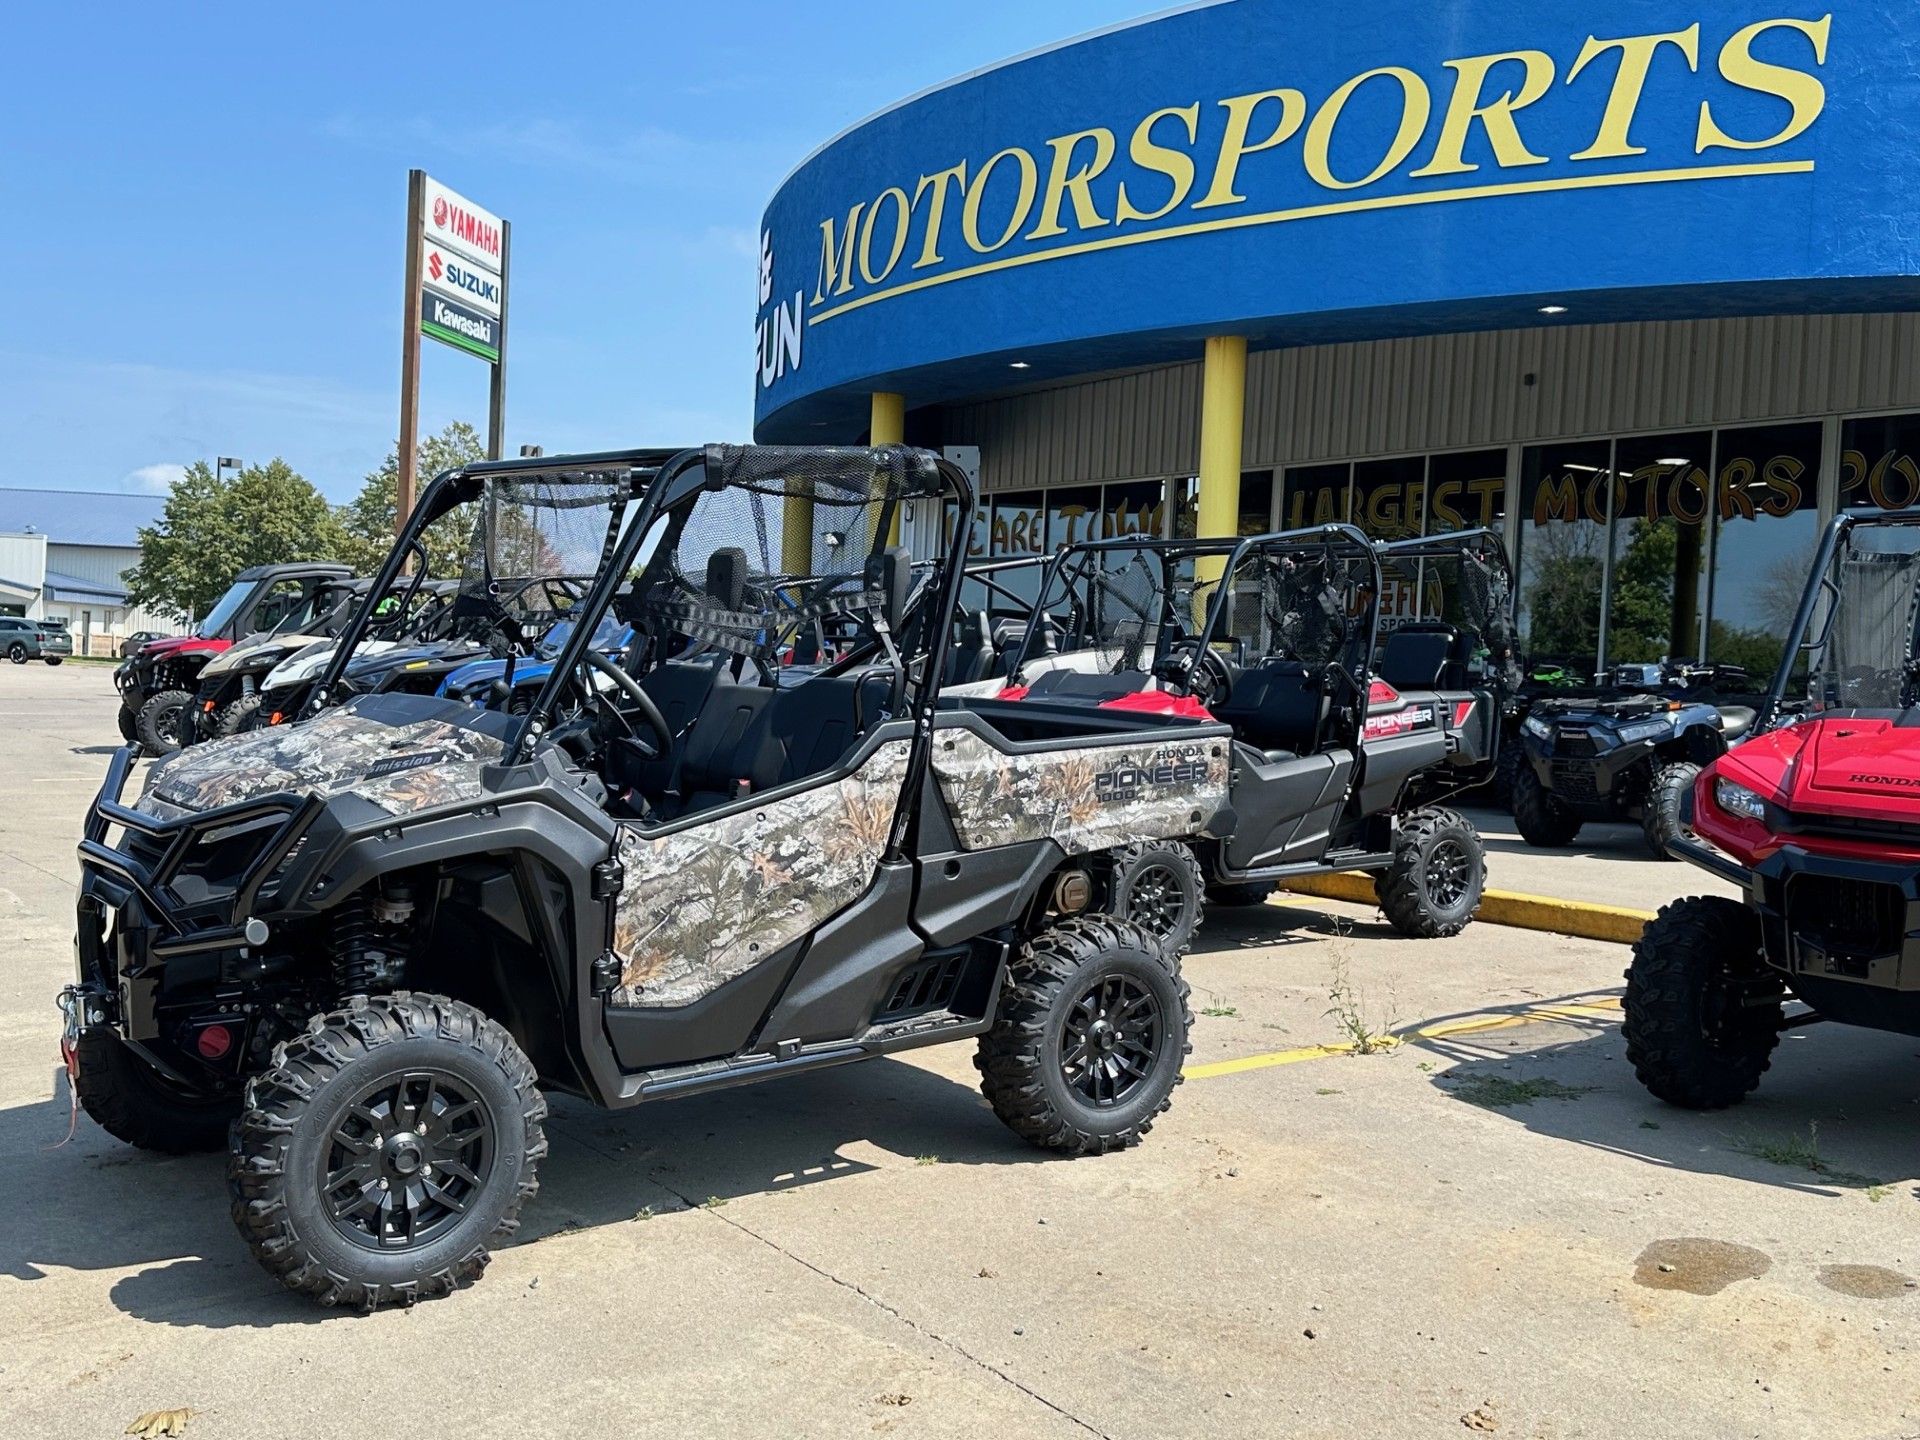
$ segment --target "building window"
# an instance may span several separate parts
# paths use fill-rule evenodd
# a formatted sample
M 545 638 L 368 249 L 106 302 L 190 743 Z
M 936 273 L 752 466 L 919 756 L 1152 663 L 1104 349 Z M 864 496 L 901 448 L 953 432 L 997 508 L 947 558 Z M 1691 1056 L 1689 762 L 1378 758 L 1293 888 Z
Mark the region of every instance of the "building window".
M 1553 662 L 1587 675 L 1598 669 L 1608 520 L 1615 486 L 1610 440 L 1529 447 L 1523 454 L 1518 498 L 1517 625 L 1522 650 L 1531 663 Z
M 1851 419 L 1843 426 L 1839 504 L 1842 509 L 1901 509 L 1920 505 L 1920 415 L 1909 414 Z
M 1665 658 L 1698 658 L 1702 649 L 1708 519 L 1713 501 L 1711 431 L 1621 438 L 1616 444 L 1611 573 L 1606 625 L 1606 663 L 1655 662 Z
M 1502 448 L 1434 454 L 1429 460 L 1425 534 L 1440 534 L 1482 527 L 1502 533 L 1507 509 L 1507 453 Z
M 1348 518 L 1351 466 L 1345 463 L 1290 467 L 1285 471 L 1284 480 L 1282 529 L 1297 529 L 1327 523 L 1343 522 Z
M 1712 663 L 1742 666 L 1759 685 L 1775 672 L 1819 540 L 1818 477 L 1823 427 L 1818 422 L 1724 430 L 1718 434 L 1707 656 Z

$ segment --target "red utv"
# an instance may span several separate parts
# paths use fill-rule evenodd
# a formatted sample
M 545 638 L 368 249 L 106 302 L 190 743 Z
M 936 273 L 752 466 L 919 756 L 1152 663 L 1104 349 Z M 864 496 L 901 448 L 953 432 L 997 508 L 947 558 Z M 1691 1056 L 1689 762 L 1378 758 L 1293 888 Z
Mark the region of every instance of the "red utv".
M 113 673 L 122 701 L 118 722 L 123 739 L 158 756 L 181 748 L 180 726 L 192 703 L 201 668 L 242 638 L 310 615 L 327 596 L 327 584 L 351 577 L 351 568 L 343 564 L 311 562 L 255 566 L 241 572 L 191 634 L 155 640 L 135 651 Z
M 1836 517 L 1826 532 L 1753 739 L 1706 767 L 1693 787 L 1687 824 L 1668 849 L 1738 887 L 1743 897 L 1693 896 L 1665 905 L 1637 942 L 1628 978 L 1624 1039 L 1638 1078 L 1659 1098 L 1688 1108 L 1723 1108 L 1755 1089 L 1784 1027 L 1815 1018 L 1920 1036 L 1920 647 L 1920 510 Z M 1784 1018 L 1788 996 L 1810 1006 L 1815 1015 Z

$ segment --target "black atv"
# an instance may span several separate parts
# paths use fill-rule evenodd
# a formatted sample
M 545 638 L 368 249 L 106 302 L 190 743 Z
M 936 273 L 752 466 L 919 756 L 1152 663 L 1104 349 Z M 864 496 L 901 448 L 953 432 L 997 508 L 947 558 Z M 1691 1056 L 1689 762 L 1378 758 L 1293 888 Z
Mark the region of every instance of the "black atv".
M 1586 821 L 1639 821 L 1650 854 L 1667 860 L 1672 839 L 1682 831 L 1681 805 L 1702 768 L 1749 736 L 1757 711 L 1750 705 L 1720 703 L 1727 695 L 1744 693 L 1752 684 L 1739 668 L 1682 663 L 1616 665 L 1602 688 L 1583 697 L 1535 701 L 1520 729 L 1527 762 L 1514 779 L 1513 812 L 1520 834 L 1531 845 L 1550 848 L 1571 844 Z
M 1507 679 L 1509 569 L 1500 539 L 1487 530 L 1381 545 L 1351 526 L 1337 525 L 1234 540 L 1113 539 L 1063 549 L 1052 564 L 1028 640 L 999 699 L 1034 714 L 1069 715 L 1086 710 L 1223 721 L 1234 735 L 1228 809 L 1177 840 L 1144 841 L 1117 853 L 1104 889 L 1114 910 L 1181 948 L 1197 927 L 1204 902 L 1258 904 L 1281 880 L 1336 871 L 1371 871 L 1382 909 L 1396 929 L 1413 936 L 1452 936 L 1470 921 L 1485 886 L 1484 849 L 1470 821 L 1434 802 L 1487 780 L 1497 763 L 1501 706 Z M 1406 622 L 1378 641 L 1383 568 L 1425 587 L 1431 619 Z
M 949 462 L 902 447 L 820 450 L 716 447 L 473 464 L 429 484 L 373 588 L 388 592 L 423 527 L 461 504 L 476 513 L 473 571 L 483 577 L 516 545 L 562 574 L 595 573 L 548 679 L 524 716 L 399 691 L 334 701 L 373 608 L 360 607 L 296 722 L 198 745 L 154 766 L 137 801 L 122 800 L 133 756 L 119 751 L 84 828 L 75 983 L 62 996 L 68 1069 L 85 1110 L 116 1137 L 158 1151 L 227 1147 L 233 1218 L 258 1261 L 291 1289 L 358 1308 L 441 1295 L 476 1278 L 535 1191 L 550 1090 L 613 1107 L 724 1088 L 952 1040 L 975 1039 L 984 1090 L 998 1116 L 1036 1146 L 1089 1155 L 1136 1143 L 1170 1102 L 1191 1024 L 1178 958 L 1139 927 L 1090 912 L 1091 878 L 1119 848 L 1182 835 L 1224 810 L 1230 731 L 1215 722 L 1085 710 L 1048 716 L 1011 704 L 996 714 L 939 704 L 966 533 L 929 567 L 938 605 L 912 607 L 913 565 L 884 538 L 908 501 L 972 513 L 968 479 Z M 806 502 L 816 522 L 813 578 L 767 586 L 787 507 Z M 779 661 L 815 618 L 858 639 L 830 662 L 796 675 Z M 617 659 L 590 648 L 608 612 L 636 626 L 635 642 Z

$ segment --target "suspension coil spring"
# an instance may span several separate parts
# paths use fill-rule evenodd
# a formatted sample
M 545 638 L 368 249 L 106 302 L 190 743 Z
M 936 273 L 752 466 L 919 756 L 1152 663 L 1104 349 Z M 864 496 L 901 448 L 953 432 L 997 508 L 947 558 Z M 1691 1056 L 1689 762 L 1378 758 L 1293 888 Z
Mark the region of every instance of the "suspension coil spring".
M 376 987 L 378 967 L 385 957 L 373 944 L 373 925 L 365 896 L 355 896 L 341 906 L 334 919 L 332 930 L 333 948 L 333 975 L 337 992 L 342 996 L 371 993 Z

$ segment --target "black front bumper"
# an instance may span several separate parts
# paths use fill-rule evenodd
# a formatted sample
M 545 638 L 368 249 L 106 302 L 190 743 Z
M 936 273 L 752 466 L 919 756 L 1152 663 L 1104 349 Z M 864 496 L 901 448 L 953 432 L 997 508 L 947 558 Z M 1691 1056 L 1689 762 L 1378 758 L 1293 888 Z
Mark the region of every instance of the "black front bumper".
M 164 820 L 120 804 L 133 757 L 131 747 L 118 750 L 89 812 L 80 846 L 81 884 L 77 905 L 76 956 L 80 989 L 112 1000 L 121 1032 L 129 1039 L 142 1040 L 157 1033 L 154 1008 L 166 977 L 215 978 L 232 965 L 241 963 L 266 940 L 266 924 L 255 915 L 263 887 L 286 863 L 327 808 L 319 796 L 278 795 Z M 243 843 L 246 861 L 222 876 L 203 872 L 229 842 Z
M 1642 740 L 1623 744 L 1614 742 L 1611 737 L 1585 732 L 1574 737 L 1557 732 L 1546 741 L 1528 731 L 1522 734 L 1527 759 L 1544 788 L 1566 807 L 1589 819 L 1620 815 L 1644 799 L 1644 784 L 1656 746 L 1654 741 Z

